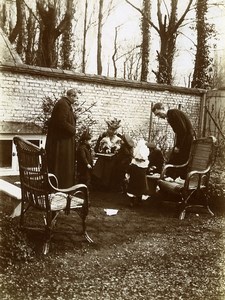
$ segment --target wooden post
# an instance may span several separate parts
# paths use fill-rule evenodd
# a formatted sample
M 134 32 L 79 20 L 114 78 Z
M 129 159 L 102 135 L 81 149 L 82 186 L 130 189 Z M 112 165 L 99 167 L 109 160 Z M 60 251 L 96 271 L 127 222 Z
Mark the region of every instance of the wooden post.
M 198 132 L 197 136 L 200 137 L 204 137 L 205 135 L 206 119 L 206 112 L 205 108 L 206 102 L 206 93 L 203 93 L 203 96 L 201 97 L 200 110 L 199 121 Z
M 151 139 L 150 141 L 151 136 L 152 124 L 152 113 L 153 115 L 152 111 L 153 103 L 151 103 L 150 113 L 149 126 L 149 131 L 148 140 L 150 143 Z

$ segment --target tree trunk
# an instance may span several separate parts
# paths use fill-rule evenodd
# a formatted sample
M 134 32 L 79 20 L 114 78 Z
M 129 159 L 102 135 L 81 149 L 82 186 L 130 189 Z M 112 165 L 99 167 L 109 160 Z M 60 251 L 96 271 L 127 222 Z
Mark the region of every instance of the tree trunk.
M 197 3 L 196 9 L 197 35 L 197 48 L 195 58 L 195 62 L 193 78 L 191 86 L 194 88 L 206 88 L 209 83 L 208 77 L 207 74 L 207 69 L 210 64 L 209 55 L 209 48 L 207 45 L 207 39 L 210 29 L 207 24 L 206 21 L 206 14 L 208 9 L 207 6 L 207 0 L 198 0 Z
M 158 70 L 152 72 L 156 75 L 157 83 L 166 84 L 172 85 L 172 68 L 176 46 L 176 40 L 178 33 L 178 29 L 183 22 L 189 10 L 193 0 L 189 0 L 189 1 L 181 17 L 177 21 L 177 6 L 178 0 L 171 0 L 170 14 L 166 6 L 167 12 L 162 18 L 162 10 L 161 8 L 162 0 L 157 0 L 157 10 L 158 26 L 155 25 L 151 20 L 146 18 L 150 25 L 155 29 L 158 34 L 160 38 L 161 45 L 160 46 L 160 50 L 157 57 L 158 61 Z M 124 0 L 128 3 L 142 14 L 143 18 L 145 16 L 143 11 L 133 5 L 129 0 Z M 167 1 L 163 1 L 164 5 Z
M 112 56 L 112 58 L 114 69 L 114 76 L 116 79 L 117 75 L 117 71 L 116 60 L 117 49 L 118 51 L 117 46 L 117 39 L 118 31 L 118 27 L 116 27 L 115 30 L 114 45 L 114 52 Z
M 86 67 L 86 44 L 87 28 L 87 16 L 88 4 L 87 0 L 85 0 L 85 4 L 84 19 L 83 36 L 83 41 L 82 58 L 82 73 L 85 73 Z
M 65 28 L 62 34 L 61 54 L 62 58 L 62 68 L 66 70 L 70 70 L 71 69 L 73 64 L 71 59 L 72 45 L 72 34 L 73 36 L 72 29 L 72 15 L 74 15 L 75 11 L 75 9 L 73 5 L 73 1 L 69 0 L 67 0 L 67 11 L 68 11 L 72 12 L 68 15 L 68 19 L 65 25 Z M 57 48 L 60 48 L 60 44 L 59 47 Z M 59 56 L 58 54 L 57 57 Z
M 150 10 L 151 5 L 150 4 L 150 0 L 143 0 L 143 13 L 144 13 L 142 17 L 142 57 L 141 76 L 141 81 L 147 81 L 149 71 L 148 68 L 149 62 L 149 58 L 150 52 L 149 54 L 150 36 L 150 25 L 149 20 L 151 19 Z
M 40 66 L 51 67 L 57 67 L 56 63 L 57 61 L 55 45 L 56 40 L 68 27 L 68 23 L 71 19 L 71 10 L 70 5 L 67 6 L 67 10 L 63 19 L 57 27 L 57 10 L 56 6 L 53 6 L 49 1 L 48 7 L 45 11 L 44 2 L 40 0 L 37 3 L 37 8 L 41 18 L 40 35 L 40 42 L 39 49 L 40 53 L 39 64 Z M 72 1 L 68 0 L 68 3 L 72 3 Z
M 102 51 L 102 35 L 103 17 L 103 1 L 105 0 L 99 0 L 99 8 L 98 21 L 98 25 L 97 42 L 97 73 L 98 75 L 102 75 L 102 61 L 101 57 Z
M 23 5 L 23 0 L 16 0 L 17 17 L 16 25 L 15 26 L 11 32 L 9 36 L 9 41 L 12 43 L 14 43 L 17 37 L 22 30 L 23 14 L 22 3 Z

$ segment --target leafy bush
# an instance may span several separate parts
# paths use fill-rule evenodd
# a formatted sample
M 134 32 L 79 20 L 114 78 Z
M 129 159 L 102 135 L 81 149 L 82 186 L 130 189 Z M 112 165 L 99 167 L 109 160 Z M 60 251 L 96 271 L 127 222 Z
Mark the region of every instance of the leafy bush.
M 1 267 L 5 267 L 13 264 L 16 262 L 26 262 L 32 259 L 34 253 L 32 248 L 27 239 L 26 234 L 22 232 L 14 222 L 15 221 L 1 212 L 0 214 L 1 234 L 0 233 L 1 240 L 0 249 L 1 263 Z
M 213 168 L 211 172 L 209 188 L 209 193 L 211 198 L 221 198 L 225 200 L 225 174 L 224 170 L 225 160 L 225 145 L 224 141 L 220 141 L 217 147 L 215 158 L 215 162 Z
M 77 142 L 82 132 L 88 128 L 91 128 L 92 125 L 96 123 L 97 122 L 93 119 L 91 109 L 95 106 L 95 102 L 94 102 L 88 107 L 85 105 L 86 101 L 76 101 L 73 105 L 73 110 L 76 117 L 76 136 L 75 138 Z M 42 113 L 36 118 L 35 122 L 42 126 L 43 132 L 43 133 L 47 133 L 48 123 L 52 113 L 52 111 L 56 103 L 59 99 L 54 94 L 54 98 L 52 98 L 48 96 L 44 97 L 42 103 Z M 61 96 L 65 95 L 65 90 L 64 92 Z M 82 93 L 79 90 L 78 93 Z

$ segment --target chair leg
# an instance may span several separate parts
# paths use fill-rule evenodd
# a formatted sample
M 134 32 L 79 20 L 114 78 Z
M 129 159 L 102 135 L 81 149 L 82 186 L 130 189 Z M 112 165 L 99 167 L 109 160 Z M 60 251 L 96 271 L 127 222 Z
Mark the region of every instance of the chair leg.
M 209 213 L 213 218 L 215 215 L 209 207 L 207 204 L 206 208 Z
M 85 230 L 84 235 L 85 239 L 90 243 L 94 243 L 94 242 L 90 237 L 86 231 Z
M 183 220 L 185 218 L 186 212 L 186 208 L 185 208 L 180 212 L 179 216 L 179 220 Z
M 28 207 L 26 210 L 25 208 L 25 204 L 23 200 L 22 199 L 21 208 L 20 223 L 20 228 L 23 228 L 24 222 L 24 215 L 27 209 L 29 208 L 29 204 L 28 203 Z
M 213 218 L 215 215 L 211 209 L 210 210 L 209 203 L 209 197 L 205 192 L 206 204 L 206 208 L 209 213 Z
M 42 252 L 45 256 L 46 255 L 49 253 L 50 245 L 50 240 L 47 241 L 46 240 L 43 246 Z
M 90 243 L 94 243 L 95 242 L 91 239 L 86 230 L 86 215 L 83 215 L 82 218 L 82 222 L 83 234 L 86 240 Z
M 50 248 L 53 228 L 55 227 L 57 217 L 59 213 L 60 212 L 47 212 L 47 216 L 44 216 L 45 230 L 45 241 L 43 247 L 42 252 L 44 255 L 48 254 Z
M 25 204 L 22 200 L 21 207 L 20 222 L 20 228 L 23 228 L 24 222 L 24 216 L 26 212 L 31 206 L 29 203 L 26 208 L 25 205 Z
M 48 226 L 48 223 L 46 223 L 45 228 L 45 239 L 42 249 L 42 253 L 45 255 L 47 255 L 49 251 L 51 242 L 52 235 L 52 231 L 50 226 Z
M 204 207 L 213 218 L 215 215 L 211 209 L 210 208 L 208 203 L 209 203 L 208 199 L 209 199 L 206 191 L 204 191 L 200 190 L 199 193 L 199 199 L 201 196 L 201 198 L 206 200 L 202 202 L 202 207 Z

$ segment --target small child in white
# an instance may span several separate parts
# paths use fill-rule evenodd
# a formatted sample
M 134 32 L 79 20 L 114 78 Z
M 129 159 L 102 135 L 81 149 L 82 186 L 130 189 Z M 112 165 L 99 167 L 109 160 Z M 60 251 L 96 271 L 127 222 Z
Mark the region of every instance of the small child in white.
M 140 139 L 134 149 L 133 156 L 133 158 L 131 162 L 129 173 L 130 176 L 128 185 L 127 190 L 127 194 L 130 198 L 131 202 L 130 203 L 131 206 L 134 206 L 136 204 L 140 204 L 142 199 L 142 195 L 146 195 L 147 193 L 147 183 L 146 174 L 149 162 L 148 158 L 149 154 L 149 149 L 146 145 L 146 141 L 144 139 Z

